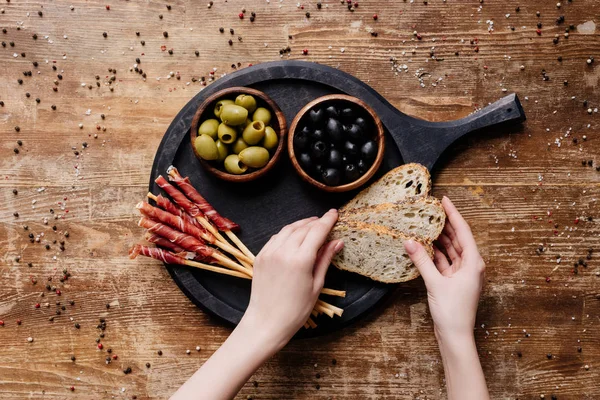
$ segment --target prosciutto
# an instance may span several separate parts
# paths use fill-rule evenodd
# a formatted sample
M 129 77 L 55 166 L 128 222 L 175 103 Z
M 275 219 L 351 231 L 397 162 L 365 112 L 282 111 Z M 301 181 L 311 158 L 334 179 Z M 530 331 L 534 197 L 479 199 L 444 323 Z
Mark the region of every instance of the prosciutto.
M 155 179 L 155 183 L 169 195 L 177 205 L 184 209 L 188 213 L 193 217 L 201 217 L 203 216 L 202 212 L 197 205 L 193 203 L 182 193 L 176 188 L 172 185 L 161 175 L 160 175 Z
M 157 206 L 174 215 L 176 215 L 182 218 L 194 226 L 201 227 L 201 224 L 193 217 L 181 208 L 177 206 L 167 198 L 159 194 L 156 198 L 155 202 L 156 202 Z
M 193 236 L 175 230 L 166 225 L 143 216 L 138 223 L 138 225 L 147 229 L 151 233 L 153 233 L 163 237 L 171 242 L 188 251 L 194 252 L 199 257 L 203 260 L 209 262 L 213 262 L 213 256 L 217 251 L 201 242 Z
M 193 186 L 188 178 L 183 178 L 174 166 L 170 166 L 167 170 L 167 174 L 169 175 L 169 180 L 176 183 L 179 188 L 185 195 L 190 200 L 195 204 L 208 219 L 216 225 L 219 230 L 224 231 L 239 231 L 239 225 L 232 221 L 220 215 L 208 202 Z
M 185 265 L 186 257 L 186 253 L 182 254 L 183 256 L 169 252 L 163 249 L 150 247 L 142 245 L 136 244 L 129 252 L 129 257 L 132 259 L 136 258 L 139 254 L 149 257 L 162 261 L 168 264 L 176 264 Z

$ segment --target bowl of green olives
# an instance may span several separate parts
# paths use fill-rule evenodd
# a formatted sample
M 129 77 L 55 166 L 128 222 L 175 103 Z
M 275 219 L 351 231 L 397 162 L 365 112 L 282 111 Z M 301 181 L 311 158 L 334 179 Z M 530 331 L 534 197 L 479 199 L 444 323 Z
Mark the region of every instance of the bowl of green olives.
M 385 149 L 385 142 L 383 125 L 374 110 L 361 100 L 355 97 L 339 94 L 332 94 L 315 99 L 302 108 L 292 122 L 288 139 L 288 153 L 293 166 L 303 180 L 320 189 L 329 192 L 343 192 L 353 190 L 367 183 L 381 165 Z
M 281 110 L 274 101 L 261 91 L 245 87 L 232 87 L 217 92 L 206 99 L 198 108 L 192 121 L 190 133 L 191 142 L 194 153 L 206 170 L 220 179 L 232 182 L 246 182 L 254 180 L 264 175 L 279 161 L 284 148 L 287 131 L 286 120 Z

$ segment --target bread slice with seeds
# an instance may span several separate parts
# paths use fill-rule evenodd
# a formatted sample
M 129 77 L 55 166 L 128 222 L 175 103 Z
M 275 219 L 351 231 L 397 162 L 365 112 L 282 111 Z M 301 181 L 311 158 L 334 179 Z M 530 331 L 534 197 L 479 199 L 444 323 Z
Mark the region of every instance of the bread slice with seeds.
M 337 222 L 330 235 L 331 240 L 343 239 L 344 243 L 343 249 L 333 257 L 332 262 L 337 268 L 359 274 L 384 283 L 398 283 L 414 279 L 419 276 L 418 271 L 410 259 L 404 248 L 403 242 L 412 237 L 385 227 L 356 221 Z M 431 243 L 420 239 L 415 239 L 425 246 L 429 254 L 433 256 L 433 248 Z
M 362 191 L 339 210 L 339 211 L 391 202 L 392 203 L 401 201 L 408 197 L 420 196 L 423 197 L 429 195 L 431 188 L 431 177 L 427 168 L 422 165 L 414 163 L 410 163 L 398 167 L 391 170 L 378 180 Z
M 446 216 L 442 205 L 440 201 L 432 197 L 413 197 L 394 203 L 385 203 L 377 205 L 350 209 L 340 212 L 339 217 L 339 222 L 354 221 L 384 226 L 398 232 L 427 241 L 433 241 L 439 236 L 444 226 Z

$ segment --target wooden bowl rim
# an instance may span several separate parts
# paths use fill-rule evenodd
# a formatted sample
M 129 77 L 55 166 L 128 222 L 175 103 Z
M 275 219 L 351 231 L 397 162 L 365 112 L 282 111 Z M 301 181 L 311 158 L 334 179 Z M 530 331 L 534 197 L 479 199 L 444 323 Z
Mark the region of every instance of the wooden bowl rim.
M 280 159 L 285 145 L 285 140 L 287 132 L 287 126 L 284 114 L 277 104 L 267 95 L 263 92 L 252 88 L 237 86 L 220 90 L 211 95 L 202 102 L 198 107 L 193 117 L 190 129 L 190 138 L 193 152 L 204 168 L 213 175 L 223 180 L 231 182 L 247 182 L 255 180 L 263 176 L 275 166 Z M 194 140 L 197 136 L 200 118 L 210 104 L 222 97 L 230 95 L 233 93 L 242 94 L 249 94 L 257 97 L 267 103 L 278 122 L 279 128 L 276 132 L 279 138 L 279 143 L 269 162 L 262 168 L 248 174 L 236 175 L 223 171 L 213 166 L 208 162 L 199 157 L 194 146 Z
M 382 163 L 385 150 L 385 135 L 383 125 L 381 121 L 373 109 L 360 99 L 355 97 L 343 94 L 330 94 L 315 99 L 304 106 L 295 116 L 290 127 L 288 137 L 288 154 L 294 168 L 301 178 L 312 185 L 324 191 L 336 193 L 349 191 L 362 186 L 372 178 Z M 300 121 L 308 111 L 317 105 L 329 101 L 335 101 L 343 100 L 348 101 L 361 107 L 369 113 L 374 120 L 377 131 L 378 152 L 375 160 L 367 172 L 355 181 L 339 186 L 328 186 L 316 180 L 307 174 L 298 163 L 295 153 L 293 143 L 293 138 L 297 127 Z

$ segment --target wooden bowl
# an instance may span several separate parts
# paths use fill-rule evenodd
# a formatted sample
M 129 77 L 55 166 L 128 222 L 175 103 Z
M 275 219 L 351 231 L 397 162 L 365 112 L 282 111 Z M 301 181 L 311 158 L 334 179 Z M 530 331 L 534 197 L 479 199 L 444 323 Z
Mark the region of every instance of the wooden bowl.
M 231 182 L 247 182 L 255 180 L 263 176 L 275 166 L 280 159 L 284 149 L 287 130 L 286 120 L 281 110 L 275 102 L 263 92 L 253 89 L 245 87 L 231 87 L 219 91 L 210 96 L 203 101 L 198 108 L 192 120 L 190 132 L 190 137 L 193 151 L 205 169 L 213 175 L 223 180 Z M 272 114 L 270 125 L 278 135 L 279 139 L 278 145 L 267 164 L 263 167 L 244 174 L 238 175 L 231 174 L 222 169 L 217 168 L 215 162 L 203 160 L 196 152 L 194 143 L 198 130 L 201 121 L 211 118 L 216 118 L 213 113 L 215 103 L 223 98 L 228 98 L 233 100 L 240 94 L 248 94 L 254 96 L 257 101 L 258 107 L 264 107 L 270 110 Z
M 373 176 L 380 166 L 383 159 L 385 148 L 385 142 L 384 131 L 382 123 L 374 110 L 361 100 L 355 97 L 341 94 L 331 94 L 316 99 L 304 106 L 294 118 L 291 125 L 288 138 L 288 153 L 293 166 L 302 179 L 312 185 L 322 190 L 329 192 L 346 192 L 360 187 L 366 183 Z M 375 160 L 367 172 L 356 181 L 336 186 L 329 186 L 316 180 L 307 174 L 300 165 L 295 154 L 293 142 L 294 134 L 306 113 L 319 104 L 323 109 L 327 103 L 337 103 L 348 102 L 363 109 L 371 118 L 376 131 L 374 136 L 378 146 L 378 152 Z

